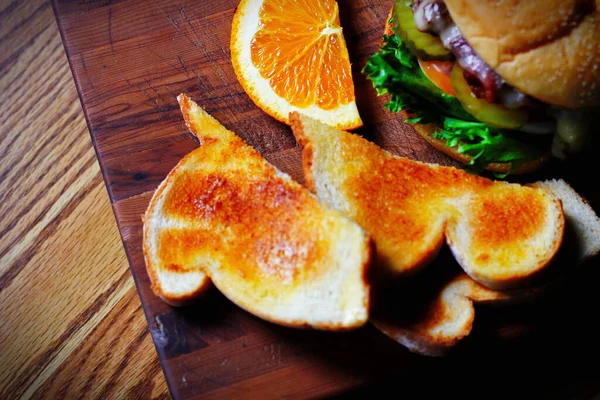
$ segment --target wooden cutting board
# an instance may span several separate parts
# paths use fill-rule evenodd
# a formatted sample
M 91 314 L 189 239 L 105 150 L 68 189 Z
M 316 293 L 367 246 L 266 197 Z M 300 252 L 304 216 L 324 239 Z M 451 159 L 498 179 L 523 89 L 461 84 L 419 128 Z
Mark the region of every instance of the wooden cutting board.
M 350 333 L 327 333 L 278 327 L 256 318 L 235 307 L 215 290 L 194 306 L 174 310 L 151 293 L 141 249 L 141 217 L 154 190 L 174 165 L 197 145 L 183 123 L 175 97 L 183 91 L 225 125 L 257 149 L 272 163 L 302 183 L 300 151 L 288 127 L 267 116 L 251 102 L 237 81 L 230 63 L 229 42 L 230 27 L 237 0 L 191 1 L 98 0 L 81 2 L 53 0 L 53 5 L 94 144 L 147 320 L 173 398 L 299 398 L 331 396 L 351 391 L 370 395 L 390 389 L 405 394 L 465 393 L 461 381 L 495 389 L 487 394 L 507 395 L 519 385 L 521 393 L 552 393 L 557 388 L 547 382 L 562 382 L 566 388 L 586 374 L 578 369 L 579 362 L 571 357 L 583 348 L 590 358 L 599 355 L 592 336 L 581 333 L 587 330 L 561 329 L 575 323 L 581 325 L 599 314 L 560 303 L 537 314 L 571 316 L 543 332 L 552 334 L 527 335 L 527 339 L 505 340 L 521 326 L 530 325 L 531 312 L 501 313 L 486 318 L 484 311 L 464 349 L 441 361 L 415 356 L 370 326 Z M 353 64 L 358 107 L 366 127 L 358 131 L 393 153 L 421 160 L 449 164 L 450 160 L 430 148 L 400 117 L 383 109 L 384 98 L 377 98 L 370 84 L 360 72 L 367 57 L 378 49 L 382 29 L 391 1 L 356 0 L 340 2 L 341 20 Z M 599 190 L 575 172 L 567 176 L 597 207 Z M 495 382 L 501 361 L 522 359 L 509 370 L 502 369 L 501 388 Z M 579 340 L 560 346 L 559 335 L 573 335 Z M 530 376 L 531 369 L 546 373 L 539 379 Z M 422 379 L 435 384 L 420 385 Z M 550 379 L 560 371 L 560 379 Z M 566 371 L 564 364 L 575 365 Z

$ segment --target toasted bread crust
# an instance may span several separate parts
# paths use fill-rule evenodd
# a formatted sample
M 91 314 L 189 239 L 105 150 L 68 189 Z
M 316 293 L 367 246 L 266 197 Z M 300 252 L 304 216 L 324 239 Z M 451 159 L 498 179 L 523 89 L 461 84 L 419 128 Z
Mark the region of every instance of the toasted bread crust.
M 496 304 L 512 302 L 524 299 L 529 291 L 505 292 L 494 291 L 483 286 L 474 281 L 465 274 L 460 273 L 443 285 L 439 291 L 431 294 L 431 298 L 416 318 L 409 318 L 403 317 L 401 312 L 393 313 L 388 310 L 377 314 L 372 320 L 373 325 L 384 334 L 403 345 L 413 352 L 424 355 L 437 357 L 446 355 L 450 350 L 471 333 L 475 318 L 475 312 L 474 303 L 489 303 Z M 391 303 L 389 307 L 394 308 Z
M 162 212 L 161 208 L 158 204 L 164 193 L 172 184 L 174 179 L 182 165 L 186 164 L 188 155 L 176 165 L 172 171 L 159 186 L 152 196 L 143 218 L 143 251 L 147 272 L 151 282 L 151 288 L 153 292 L 169 305 L 176 306 L 183 306 L 191 303 L 204 294 L 211 286 L 210 279 L 204 274 L 204 278 L 201 278 L 196 286 L 184 292 L 179 293 L 170 291 L 162 285 L 164 284 L 159 277 L 160 271 L 163 267 L 160 262 L 153 253 L 154 249 L 151 244 L 152 230 L 154 229 L 153 222 L 154 216 Z M 193 272 L 201 272 L 197 270 Z

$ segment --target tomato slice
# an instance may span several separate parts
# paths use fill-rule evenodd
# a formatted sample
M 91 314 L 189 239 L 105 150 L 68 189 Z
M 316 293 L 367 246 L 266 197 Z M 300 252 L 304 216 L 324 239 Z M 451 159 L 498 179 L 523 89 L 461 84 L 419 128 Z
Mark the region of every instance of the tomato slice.
M 451 82 L 450 78 L 453 65 L 453 62 L 449 61 L 440 61 L 434 60 L 428 61 L 419 59 L 419 64 L 422 70 L 429 80 L 435 84 L 438 88 L 447 94 L 456 97 L 456 94 Z

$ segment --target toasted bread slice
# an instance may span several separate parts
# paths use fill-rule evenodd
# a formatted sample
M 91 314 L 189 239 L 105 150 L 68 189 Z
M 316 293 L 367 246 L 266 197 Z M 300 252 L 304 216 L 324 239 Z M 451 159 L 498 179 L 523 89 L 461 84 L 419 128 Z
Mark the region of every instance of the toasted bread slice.
M 450 280 L 438 290 L 434 298 L 428 301 L 415 317 L 409 318 L 404 317 L 401 309 L 393 304 L 382 304 L 381 307 L 396 311 L 382 312 L 372 320 L 373 324 L 386 335 L 404 345 L 413 352 L 433 356 L 443 355 L 464 338 L 470 334 L 475 316 L 474 304 L 490 304 L 494 305 L 522 303 L 558 287 L 564 283 L 564 274 L 558 275 L 538 286 L 507 291 L 497 291 L 486 288 L 461 273 Z M 578 266 L 600 253 L 600 219 L 586 201 L 563 180 L 547 180 L 533 185 L 552 192 L 561 200 L 564 210 L 567 234 L 560 258 L 562 264 L 569 266 Z
M 410 351 L 424 355 L 433 356 L 439 356 L 443 355 L 471 332 L 472 327 L 475 316 L 473 301 L 479 299 L 483 301 L 502 301 L 507 297 L 500 292 L 488 289 L 472 280 L 465 274 L 461 273 L 442 287 L 438 295 L 426 303 L 419 313 L 416 318 L 406 318 L 400 308 L 395 315 L 386 314 L 382 317 L 373 317 L 372 322 L 375 327 L 394 340 L 407 347 Z
M 206 282 L 200 279 L 200 273 L 204 272 L 221 292 L 240 307 L 262 318 L 279 324 L 298 327 L 303 326 L 332 330 L 353 328 L 363 325 L 369 317 L 369 286 L 366 280 L 366 270 L 370 260 L 371 242 L 368 236 L 358 225 L 322 203 L 306 189 L 272 166 L 254 149 L 220 124 L 186 96 L 181 94 L 178 98 L 187 127 L 201 140 L 201 146 L 183 158 L 159 187 L 146 213 L 144 231 L 144 247 L 146 260 L 154 291 L 161 297 L 171 299 L 174 293 L 181 298 L 183 287 L 193 296 Z M 196 280 L 189 281 L 192 272 L 197 273 Z
M 294 112 L 291 118 L 294 135 L 303 148 L 303 168 L 307 185 L 321 200 L 338 209 L 357 222 L 374 237 L 378 267 L 388 275 L 407 275 L 428 264 L 436 255 L 446 239 L 458 262 L 469 276 L 487 287 L 501 289 L 523 285 L 550 263 L 560 247 L 564 229 L 564 218 L 560 201 L 545 190 L 478 177 L 456 168 L 423 163 L 393 155 L 358 135 L 338 130 Z

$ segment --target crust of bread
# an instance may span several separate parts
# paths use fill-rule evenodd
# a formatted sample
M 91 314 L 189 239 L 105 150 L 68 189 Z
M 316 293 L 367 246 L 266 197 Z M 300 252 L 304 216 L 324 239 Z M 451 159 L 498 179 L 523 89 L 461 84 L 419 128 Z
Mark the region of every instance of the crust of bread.
M 173 184 L 174 177 L 178 174 L 178 170 L 187 162 L 185 156 L 159 186 L 154 193 L 143 217 L 143 250 L 147 273 L 150 279 L 152 291 L 170 306 L 184 306 L 192 303 L 204 294 L 211 286 L 210 279 L 200 267 L 190 267 L 183 271 L 169 268 L 157 255 L 158 250 L 155 241 L 156 231 L 160 229 L 160 217 L 162 213 L 162 201 L 165 193 Z M 182 283 L 180 284 L 170 285 L 173 281 Z
M 477 177 L 457 168 L 428 164 L 393 155 L 358 135 L 338 130 L 296 113 L 291 113 L 290 120 L 294 135 L 303 148 L 303 163 L 310 186 L 320 199 L 353 219 L 372 235 L 376 248 L 377 271 L 386 276 L 406 276 L 429 264 L 439 252 L 445 239 L 459 264 L 473 279 L 490 288 L 503 289 L 522 286 L 528 283 L 551 263 L 562 242 L 564 230 L 564 218 L 560 201 L 544 190 Z
M 476 312 L 474 304 L 491 304 L 496 305 L 518 303 L 535 296 L 541 292 L 536 288 L 502 292 L 490 289 L 477 283 L 464 273 L 460 273 L 443 285 L 424 306 L 420 311 L 416 318 L 403 318 L 400 310 L 394 316 L 388 312 L 379 314 L 371 319 L 371 323 L 379 330 L 392 339 L 403 345 L 413 352 L 424 355 L 437 357 L 446 355 L 453 348 L 471 333 L 475 319 Z
M 567 233 L 565 238 L 566 242 L 563 253 L 567 253 L 562 257 L 568 260 L 575 260 L 575 264 L 581 264 L 600 255 L 600 219 L 587 200 L 579 195 L 568 183 L 561 179 L 551 179 L 535 183 L 531 185 L 550 192 L 561 201 L 565 215 L 565 220 Z
M 488 301 L 498 300 L 504 297 L 501 293 L 490 290 L 476 283 L 466 275 L 461 273 L 455 278 L 446 283 L 420 310 L 416 317 L 405 317 L 400 309 L 395 313 L 386 312 L 378 314 L 371 319 L 372 324 L 383 333 L 392 339 L 403 345 L 411 351 L 419 354 L 436 357 L 443 356 L 463 339 L 469 335 L 472 329 L 475 317 L 475 310 L 473 306 L 474 299 L 482 298 Z
M 575 0 L 549 0 L 541 1 L 507 0 L 500 1 L 492 0 L 469 1 L 465 0 L 446 0 L 445 3 L 452 18 L 467 41 L 486 63 L 510 84 L 521 91 L 546 103 L 569 108 L 600 107 L 600 7 L 600 0 L 581 1 Z
M 208 284 L 209 278 L 218 290 L 240 307 L 265 320 L 291 327 L 310 327 L 326 330 L 345 330 L 362 326 L 368 321 L 370 292 L 367 274 L 373 244 L 364 230 L 337 211 L 327 207 L 306 189 L 268 163 L 257 151 L 227 129 L 183 94 L 178 97 L 184 119 L 191 132 L 199 138 L 202 145 L 182 159 L 157 190 L 146 213 L 144 231 L 144 245 L 147 265 L 155 293 L 173 305 L 195 299 L 205 287 L 190 279 L 202 273 L 202 284 Z

